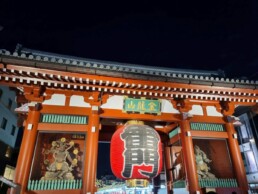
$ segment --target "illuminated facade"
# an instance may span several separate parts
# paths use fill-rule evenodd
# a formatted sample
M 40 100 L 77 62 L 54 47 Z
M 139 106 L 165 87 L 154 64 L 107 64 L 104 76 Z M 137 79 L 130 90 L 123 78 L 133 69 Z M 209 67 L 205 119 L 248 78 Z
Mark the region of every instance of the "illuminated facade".
M 1 75 L 0 83 L 19 89 L 18 99 L 20 103 L 27 104 L 27 109 L 23 107 L 17 111 L 25 117 L 24 136 L 16 169 L 16 173 L 14 182 L 21 185 L 21 193 L 56 193 L 60 192 L 65 193 L 94 193 L 97 189 L 95 185 L 97 165 L 98 141 L 109 141 L 116 130 L 121 127 L 129 120 L 138 120 L 153 128 L 159 133 L 163 145 L 164 167 L 166 174 L 166 183 L 168 193 L 179 188 L 183 188 L 190 193 L 205 193 L 206 187 L 212 187 L 219 193 L 247 193 L 248 187 L 245 169 L 237 139 L 237 134 L 234 127 L 238 120 L 233 115 L 235 108 L 240 106 L 251 107 L 257 106 L 258 98 L 257 82 L 246 80 L 238 80 L 225 78 L 220 72 L 170 69 L 98 61 L 46 53 L 28 49 L 21 49 L 13 53 L 2 49 L 0 68 Z
M 12 91 L 8 86 L 0 86 L 0 162 L 0 175 L 7 177 L 12 180 L 13 176 L 11 175 L 14 173 L 7 173 L 8 169 L 12 168 L 12 172 L 16 163 L 22 136 L 23 129 L 19 126 L 17 126 L 17 113 L 15 113 L 15 109 L 17 105 L 15 99 L 16 93 L 13 89 Z M 5 189 L 5 185 L 1 184 L 0 189 L 1 191 Z
M 0 137 L 0 141 L 4 142 L 4 143 L 13 148 L 17 147 L 17 136 L 19 132 L 17 125 L 17 115 L 15 112 L 16 105 L 15 96 L 16 96 L 15 91 L 11 91 L 8 87 L 4 86 L 0 86 L 0 103 L 1 111 L 0 120 L 1 124 Z
M 258 152 L 257 147 L 258 137 L 257 133 L 258 121 L 257 106 L 253 108 L 245 107 L 240 107 L 236 109 L 235 114 L 238 117 L 241 124 L 235 127 L 238 135 L 238 139 L 240 147 L 241 154 L 243 159 L 246 171 L 248 183 L 249 183 L 250 188 L 254 193 L 258 191 Z

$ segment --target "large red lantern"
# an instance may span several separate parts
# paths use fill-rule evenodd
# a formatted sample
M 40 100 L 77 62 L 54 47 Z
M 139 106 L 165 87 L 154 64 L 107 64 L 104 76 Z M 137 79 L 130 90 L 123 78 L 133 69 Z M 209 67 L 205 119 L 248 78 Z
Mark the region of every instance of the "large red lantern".
M 115 176 L 121 179 L 147 179 L 152 178 L 158 175 L 162 168 L 162 149 L 160 137 L 158 133 L 152 128 L 146 125 L 142 124 L 129 124 L 122 127 L 115 132 L 111 140 L 110 151 L 111 168 Z

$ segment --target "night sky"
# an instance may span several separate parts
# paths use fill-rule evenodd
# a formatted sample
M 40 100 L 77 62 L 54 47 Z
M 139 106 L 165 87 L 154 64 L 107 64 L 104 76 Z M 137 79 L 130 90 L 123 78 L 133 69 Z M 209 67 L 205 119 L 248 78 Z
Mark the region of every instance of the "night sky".
M 139 0 L 135 2 L 131 1 L 121 1 L 117 2 L 109 1 L 83 1 L 84 3 L 77 1 L 46 1 L 29 0 L 25 1 L 11 0 L 0 0 L 0 49 L 5 49 L 13 51 L 18 43 L 28 48 L 86 58 L 137 64 L 143 65 L 206 70 L 223 70 L 228 77 L 237 78 L 254 79 L 258 80 L 258 8 L 257 0 L 226 0 L 222 1 L 214 0 L 188 1 L 184 0 L 162 1 Z M 109 163 L 105 162 L 98 170 L 99 174 L 110 174 Z M 99 155 L 99 161 L 109 161 L 109 151 L 106 150 Z M 108 145 L 102 144 L 100 150 L 108 149 Z
M 130 1 L 121 1 L 117 2 L 109 1 L 84 1 L 84 3 L 76 1 L 59 2 L 53 1 L 35 1 L 1 0 L 0 13 L 0 24 L 3 28 L 0 32 L 0 47 L 13 51 L 17 43 L 29 48 L 87 58 L 152 66 L 159 66 L 175 68 L 184 68 L 206 70 L 214 70 L 223 69 L 228 77 L 239 77 L 251 79 L 258 79 L 258 27 L 257 23 L 258 19 L 257 12 L 258 5 L 255 0 L 246 1 L 234 0 L 217 1 L 213 0 L 189 1 L 184 0 L 164 1 L 150 1 L 144 0 L 136 2 Z

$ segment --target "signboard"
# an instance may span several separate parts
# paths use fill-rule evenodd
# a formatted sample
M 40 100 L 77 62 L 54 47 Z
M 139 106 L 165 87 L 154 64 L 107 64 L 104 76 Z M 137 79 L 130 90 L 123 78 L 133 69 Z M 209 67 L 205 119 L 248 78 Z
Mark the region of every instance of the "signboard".
M 13 180 L 14 176 L 15 168 L 11 166 L 7 165 L 6 166 L 4 173 L 4 178 L 8 179 L 9 180 Z
M 133 112 L 143 114 L 160 114 L 160 100 L 156 99 L 137 98 L 132 98 L 126 97 L 124 98 L 124 102 L 123 111 L 126 112 Z

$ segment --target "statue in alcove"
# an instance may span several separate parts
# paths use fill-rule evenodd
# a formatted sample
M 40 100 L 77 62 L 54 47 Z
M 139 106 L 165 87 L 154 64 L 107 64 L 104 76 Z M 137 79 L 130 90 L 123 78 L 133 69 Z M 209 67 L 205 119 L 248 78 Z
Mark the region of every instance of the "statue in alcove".
M 199 146 L 195 145 L 194 147 L 196 163 L 198 178 L 201 179 L 216 179 L 215 175 L 210 172 L 210 167 L 207 165 L 213 161 L 209 159 L 205 153 L 201 150 Z
M 74 147 L 74 142 L 72 141 L 67 142 L 66 138 L 62 137 L 62 138 L 55 141 L 52 141 L 51 148 L 49 149 L 45 149 L 41 152 L 44 156 L 44 163 L 46 166 L 46 171 L 45 175 L 40 179 L 43 180 L 54 180 L 58 179 L 69 180 L 73 180 L 74 178 L 73 174 L 72 173 L 74 167 L 76 167 L 78 162 L 77 158 L 78 154 L 78 149 Z M 72 159 L 70 152 L 70 151 L 73 147 L 74 148 L 73 152 L 74 158 Z M 52 160 L 47 159 L 46 156 L 50 156 L 48 155 L 52 154 Z

